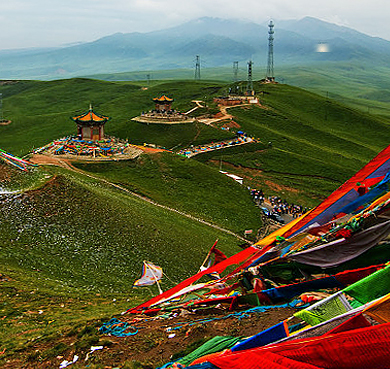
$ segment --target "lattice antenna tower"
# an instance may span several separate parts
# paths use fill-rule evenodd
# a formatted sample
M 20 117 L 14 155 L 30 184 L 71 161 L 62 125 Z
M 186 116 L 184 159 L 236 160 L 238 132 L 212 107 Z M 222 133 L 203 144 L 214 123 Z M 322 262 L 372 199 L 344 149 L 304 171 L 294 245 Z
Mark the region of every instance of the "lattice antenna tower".
M 248 92 L 252 92 L 253 90 L 253 83 L 252 72 L 253 62 L 250 60 L 248 63 L 248 73 L 247 86 L 247 90 Z
M 266 78 L 273 81 L 275 80 L 274 73 L 274 54 L 273 50 L 274 44 L 274 24 L 272 20 L 271 20 L 268 25 L 269 29 L 268 34 L 268 54 L 267 71 Z
M 200 74 L 200 56 L 198 55 L 196 56 L 195 73 L 195 80 L 199 80 L 201 79 Z
M 233 82 L 238 82 L 238 61 L 234 61 L 233 64 Z

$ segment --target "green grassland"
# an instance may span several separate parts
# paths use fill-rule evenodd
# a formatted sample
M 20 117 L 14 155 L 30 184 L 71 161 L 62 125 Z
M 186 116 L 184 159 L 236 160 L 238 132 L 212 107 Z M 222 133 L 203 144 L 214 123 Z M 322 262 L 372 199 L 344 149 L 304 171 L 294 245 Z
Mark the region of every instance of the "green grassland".
M 285 188 L 283 196 L 291 201 L 295 201 L 312 206 L 331 192 L 346 180 L 389 144 L 390 136 L 388 119 L 368 114 L 307 91 L 281 84 L 256 86 L 261 93 L 260 99 L 263 106 L 239 107 L 229 109 L 229 113 L 233 114 L 236 122 L 240 124 L 242 130 L 262 142 L 256 146 L 249 145 L 232 151 L 226 150 L 199 155 L 195 157 L 198 161 L 231 164 L 236 168 L 237 174 L 245 174 L 243 168 L 255 169 L 259 171 L 257 180 L 251 183 L 267 187 L 265 180 L 271 181 Z
M 390 113 L 389 103 L 390 99 L 390 90 L 389 86 L 390 80 L 388 67 L 381 65 L 367 65 L 363 63 L 351 62 L 345 63 L 333 62 L 324 62 L 314 67 L 309 65 L 305 66 L 287 67 L 282 66 L 277 69 L 277 73 L 278 79 L 284 83 L 307 89 L 315 92 L 323 96 L 327 96 L 342 103 L 362 111 L 377 115 L 389 117 Z
M 126 139 L 135 144 L 151 143 L 168 148 L 179 147 L 185 147 L 191 144 L 199 144 L 233 137 L 230 133 L 195 123 L 171 126 L 157 125 L 146 125 L 130 121 L 133 117 L 138 116 L 143 111 L 147 111 L 154 108 L 153 98 L 162 94 L 167 94 L 175 99 L 173 108 L 185 113 L 196 105 L 190 101 L 196 98 L 211 102 L 212 96 L 218 94 L 222 84 L 211 82 L 188 83 L 184 82 L 174 82 L 155 83 L 146 90 L 141 85 L 128 82 L 110 82 L 82 79 L 72 79 L 48 82 L 30 81 L 21 81 L 14 84 L 7 84 L 0 87 L 0 91 L 3 95 L 3 114 L 5 119 L 13 120 L 11 124 L 6 126 L 1 126 L 0 147 L 16 155 L 24 155 L 34 147 L 41 147 L 60 137 L 76 134 L 76 126 L 70 117 L 88 110 L 91 103 L 96 112 L 111 117 L 110 121 L 106 126 L 106 134 Z
M 209 167 L 194 160 L 168 153 L 145 155 L 136 160 L 116 163 L 92 164 L 74 164 L 79 168 L 102 177 L 162 204 L 179 210 L 223 227 L 242 235 L 245 229 L 252 229 L 257 230 L 261 225 L 259 210 L 254 206 L 247 189 L 229 178 L 221 174 L 214 168 Z
M 227 233 L 164 208 L 154 205 L 112 185 L 108 181 L 168 207 L 207 221 L 242 235 L 244 229 L 257 229 L 261 226 L 259 212 L 250 199 L 246 186 L 261 186 L 267 194 L 278 194 L 293 202 L 312 207 L 351 176 L 390 143 L 389 120 L 384 115 L 372 115 L 360 109 L 344 105 L 329 98 L 283 84 L 263 85 L 255 83 L 262 106 L 242 106 L 228 109 L 242 130 L 256 139 L 255 143 L 199 155 L 189 159 L 170 153 L 144 155 L 133 161 L 89 164 L 75 164 L 81 173 L 53 167 L 37 168 L 28 173 L 22 173 L 11 167 L 0 165 L 0 188 L 20 192 L 0 199 L 0 300 L 1 348 L 7 348 L 2 361 L 43 340 L 54 340 L 60 335 L 71 334 L 72 329 L 83 331 L 86 324 L 93 325 L 148 298 L 157 289 L 133 289 L 132 284 L 140 275 L 143 260 L 150 260 L 161 266 L 172 282 L 164 278 L 163 290 L 196 272 L 213 242 L 219 237 L 219 248 L 228 255 L 238 252 L 240 240 Z M 26 155 L 32 147 L 39 147 L 65 135 L 75 134 L 76 127 L 69 117 L 85 111 L 91 102 L 97 112 L 112 117 L 106 127 L 106 133 L 139 144 L 146 142 L 173 149 L 229 138 L 235 134 L 197 123 L 172 126 L 145 125 L 133 122 L 131 118 L 154 107 L 151 98 L 165 93 L 175 98 L 175 109 L 186 111 L 192 108 L 194 99 L 205 100 L 210 107 L 201 113 L 216 112 L 211 97 L 223 94 L 230 87 L 229 83 L 211 81 L 152 81 L 146 90 L 141 82 L 114 82 L 80 79 L 50 82 L 24 81 L 0 86 L 3 96 L 4 118 L 12 120 L 10 125 L 0 127 L 0 147 L 16 155 Z M 245 177 L 245 186 L 241 186 L 218 172 L 219 167 Z M 41 357 L 54 354 L 48 351 Z
M 229 109 L 243 130 L 259 140 L 259 149 L 247 146 L 232 151 L 228 150 L 197 156 L 198 160 L 215 166 L 226 163 L 226 168 L 246 178 L 249 185 L 264 186 L 271 192 L 282 191 L 290 200 L 313 206 L 359 169 L 388 144 L 389 120 L 383 115 L 373 115 L 351 106 L 346 106 L 327 97 L 286 85 L 263 85 L 256 83 L 255 88 L 259 95 L 263 108 L 256 106 Z M 211 98 L 225 93 L 232 85 L 226 82 L 206 81 L 151 81 L 146 89 L 144 82 L 116 82 L 82 79 L 71 79 L 51 82 L 23 81 L 13 84 L 4 84 L 0 89 L 3 94 L 5 118 L 13 120 L 9 126 L 1 126 L 0 147 L 16 154 L 25 154 L 33 147 L 39 147 L 57 138 L 75 133 L 75 127 L 69 116 L 83 112 L 91 102 L 97 111 L 112 117 L 106 128 L 107 134 L 126 139 L 135 144 L 152 143 L 171 149 L 176 149 L 232 137 L 233 133 L 197 123 L 171 126 L 159 125 L 146 125 L 133 122 L 131 118 L 153 107 L 152 98 L 165 93 L 175 98 L 174 107 L 185 112 L 194 106 L 193 99 L 205 100 L 209 107 L 201 113 L 216 112 Z M 356 88 L 350 95 L 356 106 L 362 96 L 362 90 Z M 369 97 L 375 98 L 367 92 L 375 87 L 367 77 L 362 83 Z M 302 77 L 302 83 L 309 83 L 310 78 L 303 78 L 304 72 L 298 68 L 290 77 Z M 312 87 L 318 81 L 325 81 L 324 71 L 313 78 Z M 352 71 L 345 70 L 345 80 L 350 82 L 355 68 L 351 65 Z M 245 175 L 245 168 L 258 170 L 258 175 Z M 117 178 L 131 187 L 131 179 Z M 174 197 L 175 191 L 171 189 L 165 200 Z M 345 94 L 345 87 L 336 86 L 340 94 Z M 265 183 L 264 174 L 275 186 Z M 142 188 L 142 179 L 133 188 Z M 192 205 L 176 205 L 181 209 Z M 245 88 L 246 83 L 240 82 L 240 88 Z M 272 142 L 272 148 L 268 147 L 268 142 Z M 158 185 L 148 192 L 154 192 Z M 338 74 L 343 69 L 339 65 Z
M 28 348 L 76 335 L 76 345 L 85 350 L 100 341 L 95 328 L 112 316 L 131 307 L 157 293 L 156 287 L 133 289 L 131 284 L 140 277 L 143 260 L 149 260 L 161 266 L 168 277 L 163 277 L 162 286 L 164 290 L 196 272 L 215 239 L 219 238 L 219 248 L 228 255 L 238 252 L 241 241 L 231 235 L 169 210 L 156 206 L 104 182 L 84 175 L 57 168 L 37 169 L 29 173 L 23 173 L 25 179 L 19 180 L 21 174 L 14 169 L 1 165 L 2 170 L 8 173 L 8 182 L 18 178 L 24 191 L 28 187 L 33 189 L 0 198 L 0 313 L 1 319 L 0 348 L 7 351 L 0 359 L 5 361 L 14 355 L 27 360 L 46 359 L 53 353 L 46 350 L 35 357 Z M 224 190 L 231 188 L 230 184 L 226 183 Z M 93 332 L 84 336 L 83 331 Z M 123 175 L 125 168 L 118 175 Z
M 53 178 L 42 187 L 25 193 L 14 201 L 3 201 L 1 208 L 0 257 L 3 265 L 10 265 L 30 271 L 40 270 L 42 275 L 54 280 L 63 281 L 60 285 L 80 288 L 101 293 L 120 293 L 133 294 L 132 284 L 140 272 L 143 260 L 151 260 L 162 266 L 168 275 L 177 281 L 192 274 L 196 271 L 212 243 L 219 237 L 221 248 L 228 254 L 232 254 L 239 250 L 236 246 L 240 241 L 230 235 L 166 209 L 156 206 L 98 180 L 79 174 L 71 173 L 59 169 L 49 168 Z
M 312 91 L 323 96 L 327 96 L 334 100 L 359 110 L 377 115 L 390 116 L 390 110 L 388 102 L 390 101 L 390 78 L 389 67 L 381 64 L 367 64 L 361 61 L 335 62 L 318 62 L 313 65 L 309 64 L 287 65 L 275 55 L 275 74 L 277 81 Z M 171 70 L 159 70 L 143 72 L 139 71 L 95 76 L 95 78 L 112 81 L 145 81 L 147 73 L 155 80 L 189 80 L 193 78 L 194 71 L 189 69 L 175 69 Z M 216 68 L 202 68 L 202 78 L 227 83 L 233 82 L 233 70 L 229 67 L 220 67 Z M 253 67 L 253 78 L 259 80 L 265 78 L 266 72 L 266 67 L 255 63 Z M 238 79 L 243 81 L 247 80 L 247 71 L 245 67 L 239 67 Z M 152 84 L 156 82 L 152 80 Z
M 31 166 L 29 171 L 25 172 L 5 164 L 0 160 L 0 192 L 4 191 L 9 192 L 21 193 L 30 189 L 38 188 L 39 187 L 46 182 L 50 175 L 49 175 L 43 171 Z

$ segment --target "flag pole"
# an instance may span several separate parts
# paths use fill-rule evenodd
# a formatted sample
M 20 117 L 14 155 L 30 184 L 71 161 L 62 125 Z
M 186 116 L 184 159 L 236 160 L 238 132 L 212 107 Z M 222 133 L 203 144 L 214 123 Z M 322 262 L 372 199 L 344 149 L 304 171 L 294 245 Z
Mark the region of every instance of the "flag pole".
M 219 240 L 218 238 L 217 238 L 212 247 L 209 251 L 206 257 L 200 267 L 200 269 L 201 271 L 203 266 L 204 268 L 204 265 L 210 256 L 212 252 L 212 251 L 217 244 Z

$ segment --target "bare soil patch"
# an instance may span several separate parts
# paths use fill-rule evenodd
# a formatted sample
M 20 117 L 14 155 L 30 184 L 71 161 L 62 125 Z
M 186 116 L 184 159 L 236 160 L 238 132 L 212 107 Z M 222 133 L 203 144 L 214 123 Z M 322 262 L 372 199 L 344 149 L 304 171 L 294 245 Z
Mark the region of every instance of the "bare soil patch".
M 7 165 L 3 164 L 0 163 L 0 182 L 9 182 L 11 179 L 11 175 L 9 169 L 9 167 Z
M 237 123 L 235 121 L 231 120 L 231 121 L 224 123 L 221 127 L 221 128 L 230 129 L 238 129 L 242 127 Z
M 155 368 L 172 360 L 172 354 L 178 358 L 185 355 L 184 350 L 189 346 L 194 349 L 215 336 L 223 336 L 246 337 L 253 335 L 291 316 L 297 310 L 289 308 L 274 309 L 261 313 L 251 313 L 240 320 L 234 317 L 221 319 L 231 312 L 221 309 L 214 308 L 196 312 L 183 311 L 171 314 L 169 318 L 157 318 L 142 316 L 125 315 L 118 318 L 122 321 L 127 321 L 135 328 L 128 331 L 130 332 L 139 331 L 135 335 L 121 338 L 112 336 L 100 336 L 98 341 L 93 346 L 102 345 L 103 349 L 90 353 L 90 345 L 80 349 L 80 337 L 76 335 L 59 338 L 54 341 L 37 343 L 32 345 L 17 357 L 10 357 L 2 368 L 8 369 L 25 368 L 58 368 L 63 360 L 71 361 L 75 355 L 79 356 L 77 363 L 77 368 L 85 368 L 92 364 L 102 364 L 106 368 L 122 367 L 124 363 L 138 362 L 144 368 Z M 60 346 L 67 347 L 63 352 L 53 358 L 45 358 L 49 349 Z M 203 318 L 216 319 L 207 323 L 191 325 L 194 321 Z M 176 330 L 172 330 L 179 323 L 183 328 Z M 95 324 L 96 335 L 99 324 Z

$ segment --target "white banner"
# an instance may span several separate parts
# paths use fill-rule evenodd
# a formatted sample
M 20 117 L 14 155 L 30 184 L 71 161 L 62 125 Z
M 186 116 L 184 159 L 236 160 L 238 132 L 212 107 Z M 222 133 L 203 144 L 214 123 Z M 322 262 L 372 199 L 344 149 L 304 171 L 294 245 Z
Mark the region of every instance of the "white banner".
M 134 282 L 134 286 L 140 287 L 141 286 L 147 286 L 152 285 L 158 281 L 162 278 L 163 272 L 161 267 L 157 266 L 150 262 L 144 262 L 143 268 L 142 277 Z

